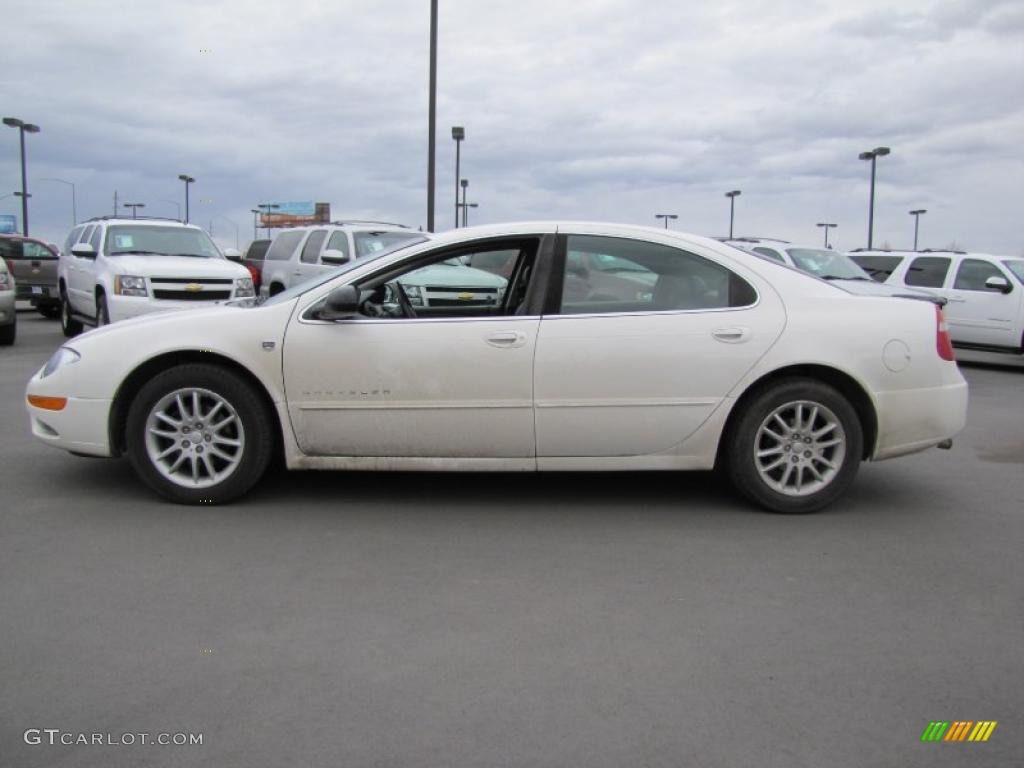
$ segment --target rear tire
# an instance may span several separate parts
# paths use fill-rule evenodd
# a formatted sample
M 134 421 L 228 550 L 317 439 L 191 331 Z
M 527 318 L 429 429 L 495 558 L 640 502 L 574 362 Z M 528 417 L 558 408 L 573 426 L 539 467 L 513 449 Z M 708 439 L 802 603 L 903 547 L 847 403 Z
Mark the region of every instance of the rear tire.
M 846 398 L 831 386 L 812 379 L 784 379 L 770 385 L 754 397 L 726 436 L 728 472 L 736 490 L 749 500 L 773 512 L 791 514 L 811 513 L 822 509 L 844 493 L 855 477 L 863 452 L 863 430 L 856 411 Z
M 61 298 L 61 310 L 60 314 L 62 330 L 65 337 L 70 338 L 79 335 L 83 329 L 82 323 L 74 318 L 73 311 L 66 293 L 62 293 Z
M 263 476 L 273 452 L 275 437 L 270 414 L 259 392 L 237 373 L 218 365 L 191 363 L 174 367 L 154 376 L 135 396 L 129 409 L 126 428 L 126 453 L 135 471 L 146 484 L 163 497 L 182 504 L 211 504 L 227 502 L 246 493 Z
M 14 320 L 8 325 L 0 326 L 0 346 L 8 346 L 13 345 L 16 339 L 17 323 L 17 319 L 15 314 Z

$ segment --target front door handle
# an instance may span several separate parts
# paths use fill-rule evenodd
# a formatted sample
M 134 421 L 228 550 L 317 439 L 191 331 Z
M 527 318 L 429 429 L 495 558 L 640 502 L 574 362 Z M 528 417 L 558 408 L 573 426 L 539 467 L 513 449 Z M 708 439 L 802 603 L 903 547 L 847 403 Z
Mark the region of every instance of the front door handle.
M 726 343 L 739 343 L 746 342 L 751 336 L 751 330 L 747 327 L 743 327 L 738 326 L 734 327 L 717 328 L 712 331 L 712 336 L 717 340 Z
M 484 339 L 489 345 L 501 348 L 514 348 L 519 347 L 526 343 L 527 336 L 524 333 L 512 331 L 503 331 L 489 334 Z

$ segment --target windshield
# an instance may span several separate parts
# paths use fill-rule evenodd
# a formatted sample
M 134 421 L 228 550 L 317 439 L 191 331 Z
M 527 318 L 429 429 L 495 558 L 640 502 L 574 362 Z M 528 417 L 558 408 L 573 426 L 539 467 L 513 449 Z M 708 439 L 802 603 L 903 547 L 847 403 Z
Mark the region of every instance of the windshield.
M 1003 263 L 1014 275 L 1023 285 L 1024 283 L 1024 260 L 1005 260 Z
M 416 242 L 421 242 L 425 239 L 421 233 L 393 231 L 368 231 L 353 233 L 357 259 L 372 255 L 377 256 L 394 251 L 399 247 L 403 247 Z
M 421 234 L 417 233 L 389 246 L 371 253 L 368 257 L 361 260 L 353 260 L 332 270 L 326 274 L 321 274 L 293 285 L 289 288 L 264 301 L 261 305 L 268 306 L 283 303 L 333 279 L 357 267 L 361 267 L 369 261 L 420 243 L 426 242 L 428 238 Z
M 804 271 L 819 277 L 827 279 L 853 279 L 870 280 L 869 275 L 848 256 L 827 249 L 789 248 L 787 252 L 793 260 L 795 266 Z
M 224 258 L 216 246 L 204 231 L 194 227 L 156 226 L 151 225 L 141 226 L 117 225 L 108 228 L 104 251 L 106 255 L 131 254 L 187 256 L 206 258 Z

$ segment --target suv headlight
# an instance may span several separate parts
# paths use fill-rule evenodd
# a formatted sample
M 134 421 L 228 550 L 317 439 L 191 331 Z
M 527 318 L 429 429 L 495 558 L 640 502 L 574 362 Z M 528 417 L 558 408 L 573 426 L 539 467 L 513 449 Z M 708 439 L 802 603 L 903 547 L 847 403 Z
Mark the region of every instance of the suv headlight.
M 0 271 L 0 291 L 8 291 L 12 289 L 12 282 L 7 271 Z
M 255 294 L 252 278 L 240 278 L 236 280 L 235 298 L 253 297 Z
M 412 286 L 402 283 L 402 287 L 406 295 L 409 300 L 410 304 L 419 306 L 423 305 L 422 290 L 420 286 Z
M 148 295 L 144 277 L 136 276 L 119 275 L 115 277 L 114 293 L 118 295 L 133 296 L 140 296 L 144 297 Z
M 42 369 L 40 378 L 46 378 L 64 366 L 74 363 L 81 359 L 81 355 L 72 349 L 65 347 L 60 347 L 52 356 Z

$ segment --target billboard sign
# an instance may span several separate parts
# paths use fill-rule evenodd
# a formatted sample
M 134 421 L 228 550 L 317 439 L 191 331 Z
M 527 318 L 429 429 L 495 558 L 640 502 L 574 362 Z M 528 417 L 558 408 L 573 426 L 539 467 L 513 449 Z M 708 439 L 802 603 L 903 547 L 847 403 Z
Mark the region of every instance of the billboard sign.
M 0 234 L 13 234 L 18 232 L 18 220 L 16 215 L 0 214 Z
M 260 212 L 260 226 L 267 228 L 277 228 L 301 226 L 311 224 L 326 223 L 330 222 L 330 203 L 317 203 L 310 201 L 290 202 L 274 203 L 269 211 Z

